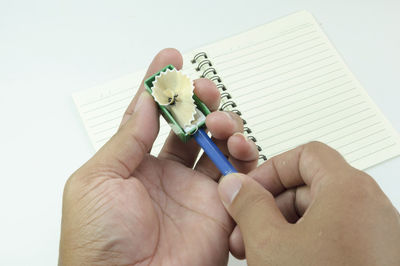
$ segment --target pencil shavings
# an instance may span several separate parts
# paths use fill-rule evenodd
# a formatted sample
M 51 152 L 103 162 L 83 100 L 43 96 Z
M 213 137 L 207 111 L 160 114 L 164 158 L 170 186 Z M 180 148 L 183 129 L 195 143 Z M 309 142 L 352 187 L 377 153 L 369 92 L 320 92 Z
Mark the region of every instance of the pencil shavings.
M 194 88 L 193 81 L 186 75 L 175 69 L 171 70 L 167 68 L 167 71 L 163 72 L 158 76 L 156 76 L 152 89 L 152 94 L 155 100 L 159 105 L 166 106 L 177 122 L 182 128 L 191 124 L 194 119 L 194 115 L 196 112 L 196 107 L 193 98 Z

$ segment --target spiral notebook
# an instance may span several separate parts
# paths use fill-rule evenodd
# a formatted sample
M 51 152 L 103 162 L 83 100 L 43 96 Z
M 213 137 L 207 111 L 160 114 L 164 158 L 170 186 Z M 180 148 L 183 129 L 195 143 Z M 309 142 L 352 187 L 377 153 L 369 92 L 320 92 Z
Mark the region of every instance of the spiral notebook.
M 221 93 L 221 110 L 229 110 L 241 115 L 245 124 L 245 132 L 259 147 L 261 161 L 270 157 L 312 140 L 318 140 L 327 144 L 338 150 L 355 168 L 364 169 L 400 154 L 400 139 L 398 134 L 382 114 L 344 63 L 311 14 L 306 11 L 302 11 L 237 35 L 200 48 L 185 54 L 183 71 L 194 79 L 201 77 L 208 78 L 215 82 Z M 116 131 L 124 111 L 142 81 L 145 70 L 99 86 L 76 93 L 73 97 L 91 141 L 97 151 Z M 153 147 L 152 154 L 157 155 L 170 129 L 165 121 L 161 121 L 159 135 Z

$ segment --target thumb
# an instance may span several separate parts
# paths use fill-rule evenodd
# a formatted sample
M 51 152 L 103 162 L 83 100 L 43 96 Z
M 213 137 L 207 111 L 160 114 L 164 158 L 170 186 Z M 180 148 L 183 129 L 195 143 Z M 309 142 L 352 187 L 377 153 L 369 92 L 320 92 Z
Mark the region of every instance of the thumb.
M 156 105 L 151 95 L 145 91 L 141 93 L 141 94 L 135 106 L 133 114 L 129 119 L 118 131 L 95 155 L 88 163 L 97 168 L 98 169 L 106 169 L 106 171 L 111 172 L 125 178 L 129 177 L 142 160 L 145 154 L 149 152 L 158 134 L 158 114 Z
M 245 244 L 256 240 L 261 235 L 265 236 L 265 234 L 270 235 L 281 226 L 287 223 L 276 204 L 273 195 L 254 180 L 246 175 L 237 173 L 224 176 L 219 185 L 218 189 L 220 197 L 226 209 L 238 225 L 242 234 Z

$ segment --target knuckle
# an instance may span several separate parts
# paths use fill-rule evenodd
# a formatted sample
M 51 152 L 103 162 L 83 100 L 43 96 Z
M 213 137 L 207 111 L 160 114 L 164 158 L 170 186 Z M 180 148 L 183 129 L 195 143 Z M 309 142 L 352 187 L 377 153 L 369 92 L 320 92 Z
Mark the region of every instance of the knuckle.
M 319 151 L 328 149 L 330 150 L 334 150 L 327 145 L 321 142 L 317 141 L 312 141 L 303 145 L 303 153 L 306 153 L 304 154 L 315 156 Z
M 356 202 L 359 204 L 366 204 L 372 206 L 388 200 L 376 182 L 372 177 L 365 173 L 356 169 L 353 169 L 348 176 L 344 178 L 347 188 L 344 192 L 348 194 L 349 197 L 352 202 Z
M 309 143 L 305 144 L 306 146 L 319 148 L 324 147 L 328 147 L 327 145 L 322 142 L 318 141 L 310 141 Z
M 350 178 L 354 184 L 354 186 L 358 187 L 368 195 L 375 195 L 378 190 L 379 190 L 379 186 L 378 185 L 373 178 L 364 172 L 354 169 L 354 173 L 352 177 Z
M 303 145 L 302 147 L 302 151 L 299 160 L 306 165 L 312 165 L 314 162 L 320 160 L 319 151 L 322 148 L 324 148 L 324 143 L 314 141 L 309 143 Z
M 347 171 L 351 167 L 345 160 L 339 152 L 327 145 L 321 142 L 316 141 L 312 141 L 312 142 L 305 144 L 301 147 L 302 149 L 300 156 L 300 160 L 303 165 L 311 166 L 312 165 L 318 165 L 321 171 L 323 169 L 329 172 L 336 172 L 341 169 Z
M 311 154 L 315 157 L 317 156 L 320 157 L 332 157 L 332 159 L 339 159 L 339 158 L 344 161 L 343 157 L 342 156 L 339 152 L 328 145 L 322 142 L 317 141 L 313 141 L 304 145 L 304 153 Z

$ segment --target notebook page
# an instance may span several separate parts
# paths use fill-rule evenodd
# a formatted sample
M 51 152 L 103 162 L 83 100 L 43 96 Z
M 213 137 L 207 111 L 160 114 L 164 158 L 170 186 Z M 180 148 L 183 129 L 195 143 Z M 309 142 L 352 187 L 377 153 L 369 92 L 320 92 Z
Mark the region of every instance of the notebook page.
M 399 136 L 384 117 L 346 66 L 319 26 L 310 13 L 303 11 L 214 44 L 198 49 L 206 52 L 214 67 L 243 115 L 267 158 L 313 140 L 318 140 L 327 144 L 338 150 L 354 168 L 364 169 L 400 154 L 400 145 Z

